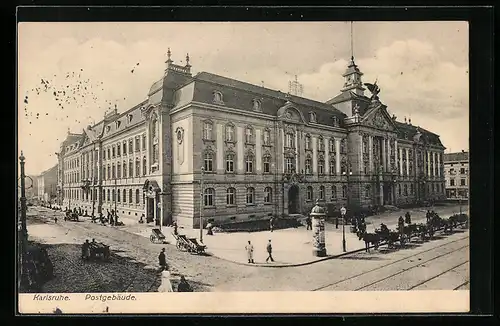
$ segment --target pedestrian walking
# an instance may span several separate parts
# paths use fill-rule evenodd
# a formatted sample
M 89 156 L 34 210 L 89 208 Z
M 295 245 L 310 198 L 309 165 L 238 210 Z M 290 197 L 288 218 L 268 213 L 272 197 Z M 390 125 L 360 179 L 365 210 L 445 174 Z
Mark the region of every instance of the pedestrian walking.
M 88 239 L 83 243 L 82 248 L 82 259 L 87 260 L 89 259 L 90 255 L 90 244 Z
M 271 217 L 269 221 L 270 223 L 270 232 L 273 232 L 274 226 L 274 217 Z
M 167 269 L 167 265 L 165 253 L 165 248 L 162 248 L 162 249 L 158 257 L 160 268 L 161 270 L 165 270 Z
M 176 221 L 173 222 L 174 226 L 174 235 L 178 235 L 178 226 Z
M 248 263 L 254 263 L 253 254 L 254 248 L 250 241 L 248 241 L 248 243 L 245 247 L 245 249 L 247 253 Z
M 113 215 L 110 215 L 109 220 L 110 225 L 114 226 L 115 225 Z
M 309 215 L 306 219 L 306 230 L 312 230 L 312 220 L 310 216 Z
M 210 222 L 209 221 L 206 227 L 207 231 L 207 235 L 213 235 L 213 230 L 212 232 L 213 226 L 214 225 Z
M 336 216 L 335 221 L 335 228 L 338 229 L 339 225 L 339 218 L 340 217 Z
M 270 259 L 272 263 L 273 261 L 274 263 L 274 260 L 272 256 L 272 247 L 271 240 L 269 240 L 266 248 L 267 249 L 268 257 L 266 259 L 266 264 Z
M 55 224 L 57 224 L 58 218 L 57 220 L 57 216 L 55 216 L 54 219 Z
M 167 268 L 161 271 L 161 284 L 159 288 L 158 287 L 158 292 L 174 292 L 172 286 L 171 279 L 171 275 Z

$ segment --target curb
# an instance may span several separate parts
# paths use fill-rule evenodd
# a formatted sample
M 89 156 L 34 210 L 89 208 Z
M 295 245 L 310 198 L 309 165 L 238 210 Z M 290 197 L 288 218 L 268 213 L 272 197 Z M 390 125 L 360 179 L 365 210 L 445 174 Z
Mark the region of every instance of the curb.
M 262 263 L 252 264 L 235 261 L 217 256 L 209 252 L 206 253 L 211 257 L 243 266 L 259 267 L 276 268 L 297 267 L 309 265 L 316 263 L 321 262 L 328 260 L 340 258 L 348 255 L 366 250 L 367 248 L 358 249 L 339 254 L 334 255 L 325 257 L 315 260 L 305 262 L 301 263 L 279 264 L 272 264 Z M 378 243 L 378 247 L 382 246 L 387 244 L 387 242 Z M 368 249 L 372 249 L 376 247 L 373 245 L 368 247 Z M 434 231 L 441 231 L 445 228 L 439 228 Z M 457 224 L 460 226 L 465 224 L 465 222 Z

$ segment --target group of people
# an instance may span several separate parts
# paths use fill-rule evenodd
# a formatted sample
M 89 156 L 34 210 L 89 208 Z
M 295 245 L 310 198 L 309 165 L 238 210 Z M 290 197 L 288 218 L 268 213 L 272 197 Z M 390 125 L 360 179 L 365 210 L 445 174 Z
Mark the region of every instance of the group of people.
M 85 260 L 89 260 L 91 256 L 90 249 L 91 245 L 96 243 L 95 239 L 92 239 L 92 242 L 88 242 L 90 241 L 87 239 L 86 240 L 82 245 L 82 259 Z
M 171 275 L 167 261 L 165 252 L 165 248 L 162 248 L 158 257 L 160 267 L 161 277 L 161 284 L 159 288 L 158 287 L 158 292 L 174 292 L 171 280 Z M 183 275 L 181 274 L 179 283 L 177 287 L 177 292 L 193 292 L 193 290 Z
M 254 247 L 250 240 L 248 243 L 245 247 L 247 254 L 248 263 L 253 264 L 255 263 L 253 258 L 254 252 Z M 273 259 L 272 252 L 273 250 L 271 240 L 269 239 L 267 244 L 266 247 L 267 254 L 266 263 L 270 261 L 274 263 L 274 257 Z
M 118 216 L 116 211 L 112 209 L 111 212 L 108 208 L 106 211 L 106 218 L 101 211 L 99 214 L 98 219 L 93 216 L 92 217 L 92 223 L 96 223 L 97 219 L 102 225 L 106 225 L 106 223 L 108 223 L 113 226 L 116 226 L 123 225 L 123 223 L 118 221 Z
M 437 213 L 434 212 L 434 210 L 427 210 L 426 215 L 426 222 L 429 223 L 434 217 L 438 216 Z

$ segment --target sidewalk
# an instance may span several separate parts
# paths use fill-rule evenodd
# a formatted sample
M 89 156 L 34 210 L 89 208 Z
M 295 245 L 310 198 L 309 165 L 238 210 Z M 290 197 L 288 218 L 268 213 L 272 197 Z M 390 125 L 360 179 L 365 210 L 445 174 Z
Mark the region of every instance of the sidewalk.
M 343 253 L 342 246 L 342 225 L 337 229 L 331 223 L 325 223 L 325 237 L 327 257 L 313 257 L 312 232 L 304 227 L 271 231 L 227 233 L 216 233 L 212 236 L 206 235 L 206 230 L 203 231 L 203 241 L 207 248 L 208 253 L 219 258 L 239 264 L 255 266 L 274 267 L 288 267 L 305 265 L 351 253 L 365 248 L 364 242 L 359 240 L 357 236 L 350 232 L 350 225 L 345 225 L 345 233 L 347 253 Z M 387 212 L 379 215 L 366 218 L 367 232 L 372 232 L 382 223 L 386 224 L 390 229 L 396 229 L 398 217 L 405 214 L 406 210 Z M 123 227 L 128 231 L 149 238 L 153 225 L 140 225 L 140 227 Z M 458 206 L 445 206 L 443 207 L 435 207 L 434 211 L 442 217 L 447 217 L 458 212 Z M 420 223 L 426 221 L 425 215 L 427 208 L 410 210 L 413 223 Z M 248 264 L 246 254 L 245 247 L 249 239 L 254 246 L 254 258 L 255 264 Z M 199 239 L 199 229 L 183 229 L 179 228 L 178 233 Z M 162 231 L 168 243 L 175 244 L 175 240 L 172 235 L 173 228 L 163 226 Z M 267 257 L 266 246 L 269 239 L 272 240 L 274 262 L 265 263 Z M 463 212 L 467 212 L 467 207 L 463 207 Z

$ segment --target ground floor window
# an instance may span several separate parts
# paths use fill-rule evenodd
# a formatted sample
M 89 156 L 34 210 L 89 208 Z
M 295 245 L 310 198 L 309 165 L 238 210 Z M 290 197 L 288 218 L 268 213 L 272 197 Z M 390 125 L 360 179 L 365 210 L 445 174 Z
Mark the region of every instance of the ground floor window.
M 235 203 L 235 198 L 236 192 L 235 188 L 229 188 L 227 189 L 226 200 L 226 204 L 229 205 L 234 205 Z
M 214 202 L 215 190 L 212 188 L 206 188 L 204 191 L 204 205 L 205 207 L 214 206 Z
M 307 196 L 308 197 L 306 197 L 308 201 L 312 201 L 313 199 L 313 190 L 311 186 L 308 186 L 307 189 L 307 193 L 306 191 Z
M 250 188 L 252 187 L 248 188 L 247 187 L 246 198 L 246 203 L 249 204 L 254 204 L 255 202 L 255 192 L 254 188 Z
M 272 201 L 272 189 L 270 187 L 266 187 L 264 190 L 264 202 L 267 203 L 271 203 Z

